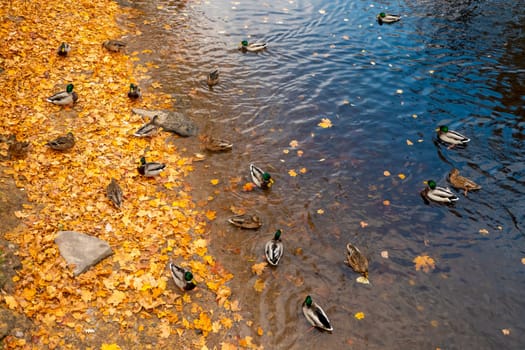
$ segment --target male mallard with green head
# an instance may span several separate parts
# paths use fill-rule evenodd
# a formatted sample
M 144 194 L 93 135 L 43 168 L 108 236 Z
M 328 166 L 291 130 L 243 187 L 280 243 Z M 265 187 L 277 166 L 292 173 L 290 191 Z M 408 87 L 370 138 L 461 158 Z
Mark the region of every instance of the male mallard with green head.
M 384 23 L 389 24 L 399 21 L 401 18 L 399 15 L 387 14 L 383 12 L 382 12 L 377 15 L 377 20 L 380 25 Z
M 252 181 L 254 182 L 256 186 L 262 189 L 268 189 L 273 185 L 274 181 L 269 173 L 264 171 L 253 164 L 250 164 L 250 173 Z
M 459 174 L 459 170 L 455 168 L 454 167 L 449 174 L 449 181 L 454 188 L 459 189 L 463 189 L 464 191 L 464 195 L 467 196 L 467 192 L 470 190 L 477 190 L 481 189 L 481 186 L 477 184 L 473 181 L 467 178 L 460 175 Z
M 265 255 L 268 263 L 274 266 L 277 266 L 282 256 L 284 251 L 284 247 L 280 237 L 282 232 L 279 228 L 275 233 L 273 239 L 267 242 L 265 246 Z
M 244 52 L 258 52 L 263 50 L 267 48 L 267 43 L 249 43 L 247 40 L 243 40 L 240 45 L 239 49 Z
M 142 175 L 146 177 L 154 177 L 158 175 L 164 170 L 166 166 L 164 163 L 150 162 L 146 162 L 146 158 L 145 157 L 141 157 L 140 161 L 140 165 L 137 169 L 140 175 Z
M 447 188 L 437 186 L 436 182 L 433 180 L 427 180 L 427 187 L 422 191 L 420 193 L 423 198 L 427 202 L 429 200 L 434 202 L 447 204 L 451 204 L 458 200 L 459 198 Z
M 447 125 L 442 125 L 437 129 L 439 141 L 440 140 L 450 145 L 448 148 L 450 149 L 457 145 L 465 146 L 470 140 L 470 139 L 456 131 L 452 130 L 451 131 Z
M 54 104 L 63 106 L 70 105 L 74 104 L 78 99 L 78 95 L 73 90 L 75 85 L 71 84 L 67 84 L 66 91 L 62 91 L 55 94 L 46 99 L 46 101 Z
M 170 262 L 169 267 L 171 274 L 176 285 L 178 287 L 183 291 L 190 291 L 196 287 L 196 283 L 191 272 Z
M 312 299 L 310 295 L 308 295 L 302 305 L 302 310 L 304 315 L 308 321 L 312 326 L 329 332 L 333 331 L 332 325 L 323 309 L 316 303 Z
M 50 147 L 51 149 L 59 151 L 65 151 L 71 149 L 75 144 L 75 140 L 74 136 L 72 132 L 68 132 L 68 134 L 64 136 L 61 136 L 57 138 L 46 143 L 46 145 Z
M 71 49 L 70 45 L 67 43 L 66 42 L 62 42 L 57 51 L 57 53 L 59 56 L 66 57 L 69 53 Z
M 128 91 L 127 95 L 131 100 L 135 100 L 141 97 L 142 95 L 141 91 L 139 86 L 133 83 L 131 83 L 129 87 L 129 91 Z

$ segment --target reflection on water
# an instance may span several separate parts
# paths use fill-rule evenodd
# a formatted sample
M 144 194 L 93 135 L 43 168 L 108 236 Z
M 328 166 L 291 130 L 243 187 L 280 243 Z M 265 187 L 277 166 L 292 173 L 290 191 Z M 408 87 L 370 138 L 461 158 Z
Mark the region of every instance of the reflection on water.
M 233 152 L 208 156 L 193 175 L 196 201 L 214 196 L 209 208 L 216 210 L 218 219 L 210 225 L 210 241 L 221 262 L 237 276 L 232 282 L 233 298 L 240 301 L 245 318 L 255 322 L 231 330 L 227 337 L 251 335 L 268 349 L 325 348 L 419 349 L 520 348 L 525 342 L 523 319 L 525 307 L 521 292 L 525 287 L 524 270 L 520 260 L 525 254 L 523 243 L 525 176 L 524 147 L 524 104 L 525 88 L 523 6 L 503 1 L 437 1 L 377 3 L 338 1 L 314 1 L 232 2 L 223 0 L 187 3 L 183 1 L 134 1 L 130 5 L 144 12 L 136 21 L 142 35 L 131 44 L 132 49 L 152 48 L 154 53 L 142 58 L 160 67 L 150 73 L 177 101 L 175 107 L 191 116 L 205 132 L 230 139 L 235 143 Z M 454 207 L 424 204 L 418 193 L 429 178 L 445 186 L 447 173 L 454 166 L 484 188 L 461 198 Z M 254 276 L 248 267 L 264 260 L 264 243 L 281 227 L 286 252 L 277 269 L 267 269 L 261 277 Z M 324 307 L 334 326 L 333 334 L 310 331 L 299 307 L 308 293 Z M 370 258 L 370 287 L 355 283 L 356 274 L 343 264 L 346 242 L 355 243 Z M 263 228 L 257 232 L 239 230 L 225 223 L 232 206 L 256 210 L 264 220 Z M 268 170 L 277 181 L 270 192 L 242 192 L 251 161 Z M 446 124 L 473 139 L 465 149 L 448 149 L 434 141 L 436 125 Z M 238 52 L 237 44 L 244 39 L 269 41 L 269 49 L 258 54 Z M 428 274 L 414 270 L 413 258 L 424 253 L 436 259 L 436 269 Z M 401 23 L 379 26 L 374 18 L 380 11 L 402 14 Z M 179 139 L 180 149 L 190 153 L 200 151 L 198 138 Z M 209 90 L 205 77 L 217 65 L 221 70 L 221 83 Z M 334 127 L 325 129 L 316 126 L 322 118 L 330 118 Z M 263 292 L 256 292 L 252 286 L 259 277 L 266 283 Z M 353 316 L 359 311 L 366 315 L 361 321 Z M 217 187 L 210 184 L 212 177 L 221 180 Z M 264 330 L 262 337 L 255 334 L 258 326 Z M 502 335 L 503 328 L 512 330 L 509 336 Z M 385 250 L 390 258 L 380 257 Z

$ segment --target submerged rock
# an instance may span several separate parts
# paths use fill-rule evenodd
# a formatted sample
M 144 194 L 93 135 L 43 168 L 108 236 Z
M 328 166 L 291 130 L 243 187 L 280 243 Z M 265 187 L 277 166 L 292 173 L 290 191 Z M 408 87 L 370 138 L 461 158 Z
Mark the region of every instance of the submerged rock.
M 153 110 L 148 110 L 133 108 L 132 112 L 140 115 L 143 117 L 147 117 L 151 119 L 157 115 L 157 118 L 154 124 L 160 127 L 166 131 L 172 132 L 185 137 L 197 135 L 198 129 L 195 123 L 189 118 L 185 116 L 181 113 L 173 111 Z
M 74 275 L 77 276 L 107 257 L 114 253 L 108 243 L 95 237 L 85 234 L 73 231 L 59 231 L 55 241 L 59 248 L 61 254 L 69 265 L 74 265 Z

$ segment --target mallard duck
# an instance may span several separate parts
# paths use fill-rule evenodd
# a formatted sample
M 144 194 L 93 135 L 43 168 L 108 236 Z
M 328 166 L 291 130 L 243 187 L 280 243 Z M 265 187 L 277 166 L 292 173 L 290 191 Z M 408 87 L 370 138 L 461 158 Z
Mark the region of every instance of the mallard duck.
M 128 97 L 133 100 L 135 100 L 141 97 L 142 94 L 140 89 L 138 85 L 131 83 L 129 87 Z
M 265 253 L 267 261 L 273 266 L 277 266 L 283 254 L 283 244 L 280 238 L 282 232 L 279 228 L 275 233 L 273 239 L 267 242 L 265 246 Z
M 365 255 L 362 254 L 359 249 L 350 243 L 348 243 L 346 247 L 347 251 L 347 258 L 346 263 L 352 268 L 354 272 L 361 274 L 364 278 L 363 284 L 368 282 L 368 260 Z
M 102 46 L 106 49 L 111 52 L 119 52 L 123 51 L 127 44 L 124 42 L 117 40 L 108 40 L 103 42 Z
M 215 70 L 209 73 L 207 77 L 207 83 L 209 87 L 211 87 L 218 84 L 219 80 L 219 71 L 220 70 L 216 69 Z
M 64 57 L 68 55 L 71 49 L 70 45 L 68 43 L 64 42 L 62 42 L 57 51 L 57 54 L 60 56 Z
M 267 48 L 267 43 L 250 43 L 246 40 L 243 40 L 240 45 L 239 49 L 244 52 L 248 51 L 249 52 L 258 52 L 263 50 Z
M 220 139 L 205 135 L 201 137 L 201 139 L 203 143 L 205 149 L 211 152 L 221 152 L 228 151 L 232 150 L 233 145 L 230 141 L 222 139 Z
M 264 171 L 253 164 L 250 164 L 250 172 L 251 178 L 255 185 L 262 189 L 268 189 L 273 185 L 274 181 L 269 173 L 265 172 Z
M 454 167 L 449 174 L 449 180 L 452 186 L 457 189 L 463 189 L 464 191 L 464 195 L 467 196 L 467 192 L 470 190 L 477 190 L 481 189 L 481 186 L 477 184 L 473 181 L 469 179 L 459 175 L 459 170 L 455 168 Z
M 75 140 L 74 136 L 71 131 L 65 136 L 61 136 L 57 138 L 46 143 L 46 145 L 50 147 L 51 149 L 59 151 L 65 151 L 71 149 L 75 144 Z
M 302 305 L 303 313 L 308 321 L 312 326 L 330 332 L 334 331 L 332 325 L 323 309 L 316 303 L 312 299 L 310 295 L 308 295 Z
M 120 208 L 122 204 L 123 193 L 121 188 L 117 182 L 116 179 L 112 178 L 110 183 L 108 185 L 106 190 L 107 192 L 107 196 L 111 201 L 117 208 Z
M 452 148 L 457 145 L 464 145 L 470 141 L 470 139 L 459 133 L 455 131 L 449 129 L 447 125 L 441 125 L 437 130 L 438 134 L 438 138 L 442 141 L 450 145 L 449 148 Z
M 427 187 L 420 193 L 425 200 L 433 201 L 439 203 L 445 203 L 449 204 L 454 202 L 460 199 L 456 195 L 451 192 L 449 188 L 437 187 L 435 180 L 427 180 Z
M 17 159 L 25 158 L 27 155 L 31 146 L 29 142 L 27 141 L 17 141 L 16 136 L 16 135 L 12 134 L 14 135 L 10 135 L 7 141 L 9 144 L 8 150 L 7 152 L 8 158 L 12 160 Z
M 140 162 L 141 164 L 137 169 L 139 173 L 140 174 L 146 177 L 154 177 L 158 175 L 165 169 L 166 165 L 162 163 L 152 162 L 146 162 L 146 161 L 145 157 L 141 157 Z
M 228 222 L 235 226 L 245 229 L 257 229 L 261 227 L 262 223 L 261 219 L 257 215 L 253 214 L 244 214 L 242 215 L 237 215 L 233 216 L 228 219 Z
M 136 131 L 135 130 L 134 136 L 139 137 L 148 137 L 155 136 L 158 132 L 160 128 L 156 123 L 158 119 L 159 118 L 156 114 L 151 120 L 151 121 L 145 124 Z
M 381 12 L 381 13 L 376 16 L 378 17 L 376 17 L 380 25 L 384 23 L 390 24 L 396 22 L 400 20 L 401 18 L 399 15 L 387 14 L 383 12 Z
M 183 291 L 190 291 L 196 287 L 196 283 L 191 272 L 180 267 L 170 262 L 169 267 L 171 274 L 176 285 Z
M 46 101 L 57 105 L 62 105 L 62 106 L 75 104 L 74 103 L 78 100 L 78 95 L 73 90 L 75 85 L 71 84 L 67 84 L 66 91 L 62 91 L 55 94 L 46 99 Z

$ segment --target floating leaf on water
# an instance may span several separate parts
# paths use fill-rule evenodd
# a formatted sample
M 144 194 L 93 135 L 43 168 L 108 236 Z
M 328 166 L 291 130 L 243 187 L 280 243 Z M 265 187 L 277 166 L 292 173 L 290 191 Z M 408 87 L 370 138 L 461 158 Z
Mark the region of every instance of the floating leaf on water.
M 213 185 L 217 185 L 219 183 L 219 179 L 212 179 L 211 181 L 210 179 L 210 183 Z
M 284 154 L 288 154 L 289 152 L 289 150 L 288 149 L 284 149 L 283 152 Z
M 344 40 L 348 40 L 351 38 L 347 35 L 343 35 L 342 37 Z
M 396 92 L 398 94 L 402 94 L 403 92 L 403 90 L 401 89 L 397 89 Z
M 484 229 L 480 229 L 479 232 L 480 234 L 485 236 L 489 234 L 489 231 L 488 230 L 483 228 Z
M 363 276 L 360 276 L 356 278 L 356 282 L 363 284 L 370 284 L 369 279 L 368 279 Z
M 521 263 L 525 265 L 525 257 L 521 259 Z
M 297 140 L 292 140 L 291 142 L 290 140 L 289 146 L 293 148 L 294 148 L 298 147 L 298 143 L 299 144 Z
M 431 320 L 431 322 L 430 322 L 433 327 L 437 328 L 439 326 L 439 322 L 436 320 Z
M 243 184 L 243 191 L 248 192 L 253 191 L 255 187 L 256 186 L 252 183 L 250 182 Z
M 254 286 L 255 291 L 260 292 L 262 292 L 264 290 L 265 286 L 265 282 L 261 279 L 257 279 L 255 282 L 253 288 Z
M 303 167 L 298 171 L 303 174 L 307 172 L 307 169 L 304 167 Z
M 413 114 L 412 117 L 413 118 L 415 119 L 418 118 L 417 114 Z
M 258 275 L 258 276 L 262 274 L 264 270 L 267 265 L 267 262 L 263 262 L 256 264 L 252 265 L 251 269 L 254 274 Z
M 360 221 L 360 224 L 361 228 L 366 228 L 368 225 L 368 223 L 364 221 Z
M 413 142 L 408 139 L 407 138 L 406 142 L 408 146 L 412 146 L 413 144 Z
M 353 316 L 358 320 L 360 320 L 365 318 L 365 314 L 362 312 L 358 312 Z
M 319 209 L 318 208 L 317 213 L 321 215 L 324 214 L 324 210 L 323 209 Z
M 258 327 L 257 330 L 257 334 L 260 336 L 262 336 L 264 333 L 263 329 L 260 327 Z
M 389 206 L 391 204 L 389 200 L 384 200 L 383 203 L 384 206 Z
M 385 177 L 387 177 L 391 175 L 391 173 L 387 170 L 386 169 L 383 173 Z
M 389 254 L 388 251 L 384 250 L 385 251 L 381 251 L 381 257 L 385 259 L 388 259 L 389 258 Z
M 331 123 L 330 119 L 326 118 L 322 118 L 321 122 L 319 122 L 318 126 L 320 126 L 322 128 L 328 128 L 332 127 L 332 123 Z
M 297 156 L 302 157 L 304 153 L 302 150 L 298 150 L 297 152 Z
M 510 329 L 504 328 L 506 329 L 503 329 L 501 330 L 503 335 L 507 336 L 510 335 Z
M 401 173 L 397 175 L 399 176 L 398 177 L 402 180 L 403 180 L 407 177 L 403 174 Z
M 413 261 L 415 265 L 416 271 L 422 270 L 423 272 L 428 273 L 432 270 L 436 269 L 435 268 L 435 260 L 427 255 L 420 255 L 413 259 Z
M 318 12 L 321 14 L 326 14 L 326 10 L 322 9 L 321 8 Z
M 296 177 L 297 175 L 296 171 L 293 169 L 292 169 L 288 171 L 288 174 L 292 177 Z

